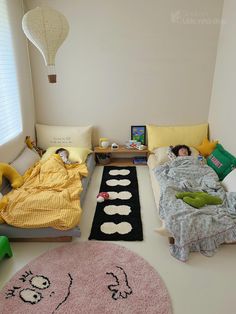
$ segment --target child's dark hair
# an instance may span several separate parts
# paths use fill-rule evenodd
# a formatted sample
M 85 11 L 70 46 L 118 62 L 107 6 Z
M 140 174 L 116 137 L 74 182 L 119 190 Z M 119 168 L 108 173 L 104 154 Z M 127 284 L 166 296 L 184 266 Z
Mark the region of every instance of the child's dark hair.
M 62 151 L 68 151 L 64 148 L 60 148 L 56 150 L 55 153 L 56 154 L 60 153 Z
M 188 156 L 192 155 L 191 154 L 191 151 L 189 147 L 185 145 L 177 145 L 171 149 L 171 151 L 176 155 L 174 156 L 178 156 L 179 150 L 182 148 L 186 149 L 188 152 Z

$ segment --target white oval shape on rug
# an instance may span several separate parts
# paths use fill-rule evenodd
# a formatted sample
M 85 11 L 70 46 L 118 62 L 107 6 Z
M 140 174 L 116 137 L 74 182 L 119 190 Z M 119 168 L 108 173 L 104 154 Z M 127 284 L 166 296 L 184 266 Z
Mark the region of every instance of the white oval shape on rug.
M 108 215 L 113 215 L 117 214 L 122 215 L 129 215 L 131 211 L 130 206 L 126 205 L 107 205 L 109 206 L 105 206 L 103 210 L 104 210 L 104 212 Z
M 109 194 L 109 199 L 112 200 L 118 199 L 127 200 L 131 198 L 132 196 L 132 194 L 131 193 L 127 191 L 117 192 L 110 191 L 108 192 Z
M 109 171 L 109 175 L 115 176 L 117 175 L 121 175 L 125 176 L 129 174 L 130 172 L 130 170 L 126 169 L 122 169 L 118 170 L 111 170 Z
M 109 179 L 111 180 L 107 180 L 106 183 L 109 186 L 128 186 L 131 182 L 130 180 L 126 179 L 119 180 L 113 179 Z
M 113 234 L 117 232 L 117 233 L 121 234 L 125 234 L 129 233 L 132 229 L 132 227 L 130 223 L 126 222 L 122 222 L 118 224 L 116 224 L 112 222 L 105 222 L 107 223 L 103 223 L 100 227 L 100 229 L 103 233 L 108 234 Z
M 2 289 L 0 293 L 0 313 L 54 314 L 74 314 L 78 313 L 87 314 L 115 314 L 119 313 L 126 314 L 135 314 L 139 313 L 152 314 L 172 314 L 170 298 L 167 290 L 163 281 L 156 270 L 143 258 L 131 251 L 117 244 L 101 242 L 86 242 L 67 244 L 52 250 L 48 251 L 35 259 L 18 271 L 6 285 Z M 45 278 L 46 288 L 41 290 L 32 286 L 32 280 L 36 275 Z

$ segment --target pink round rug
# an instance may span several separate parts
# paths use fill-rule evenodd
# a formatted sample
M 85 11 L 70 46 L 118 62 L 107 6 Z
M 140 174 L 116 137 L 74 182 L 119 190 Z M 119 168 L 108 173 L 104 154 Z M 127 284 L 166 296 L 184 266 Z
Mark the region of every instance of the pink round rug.
M 68 244 L 45 253 L 28 264 L 14 275 L 12 279 L 5 285 L 0 294 L 0 313 L 28 313 L 53 314 L 75 314 L 79 313 L 86 314 L 123 313 L 134 314 L 168 314 L 172 313 L 170 299 L 164 284 L 157 272 L 141 257 L 121 246 L 109 243 L 99 242 L 83 242 L 75 244 Z

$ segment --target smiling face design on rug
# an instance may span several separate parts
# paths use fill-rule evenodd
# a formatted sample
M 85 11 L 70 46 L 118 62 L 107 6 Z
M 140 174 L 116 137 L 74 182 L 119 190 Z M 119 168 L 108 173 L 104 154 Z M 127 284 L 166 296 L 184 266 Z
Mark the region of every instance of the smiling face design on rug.
M 76 314 L 107 313 L 111 314 L 124 313 L 141 313 L 150 314 L 157 313 L 168 314 L 172 313 L 167 290 L 155 269 L 142 258 L 136 254 L 121 246 L 104 242 L 84 242 L 68 244 L 46 252 L 28 264 L 22 269 L 18 271 L 0 292 L 0 314 L 6 314 L 39 314 Z
M 50 305 L 54 304 L 53 313 L 55 313 L 63 303 L 65 303 L 69 297 L 73 279 L 70 273 L 66 274 L 66 281 L 62 281 L 62 287 L 60 287 L 60 292 L 54 291 L 53 286 L 49 278 L 49 277 L 43 275 L 33 274 L 30 269 L 29 271 L 25 271 L 25 273 L 19 278 L 19 282 L 14 283 L 13 287 L 5 292 L 5 298 L 7 299 L 14 298 L 12 297 L 18 298 L 26 304 L 34 306 L 37 305 L 35 310 L 38 311 L 39 307 L 42 300 L 47 302 L 50 297 Z M 43 307 L 45 307 L 45 302 L 44 302 Z M 65 293 L 60 293 L 63 291 Z

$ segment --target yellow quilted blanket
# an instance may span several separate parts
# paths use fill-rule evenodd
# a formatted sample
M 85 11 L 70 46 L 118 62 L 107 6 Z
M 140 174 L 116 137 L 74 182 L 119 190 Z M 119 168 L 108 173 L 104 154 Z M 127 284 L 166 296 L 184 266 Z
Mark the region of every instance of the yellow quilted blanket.
M 79 222 L 82 211 L 80 205 L 80 194 L 83 190 L 81 180 L 82 176 L 87 176 L 88 172 L 87 168 L 85 164 L 80 164 L 65 165 L 58 155 L 53 155 L 43 163 L 38 162 L 34 167 L 28 170 L 24 176 L 24 183 L 21 187 L 10 192 L 1 200 L 0 213 L 0 222 L 19 227 L 26 228 L 52 227 L 61 230 L 66 230 L 75 227 Z

